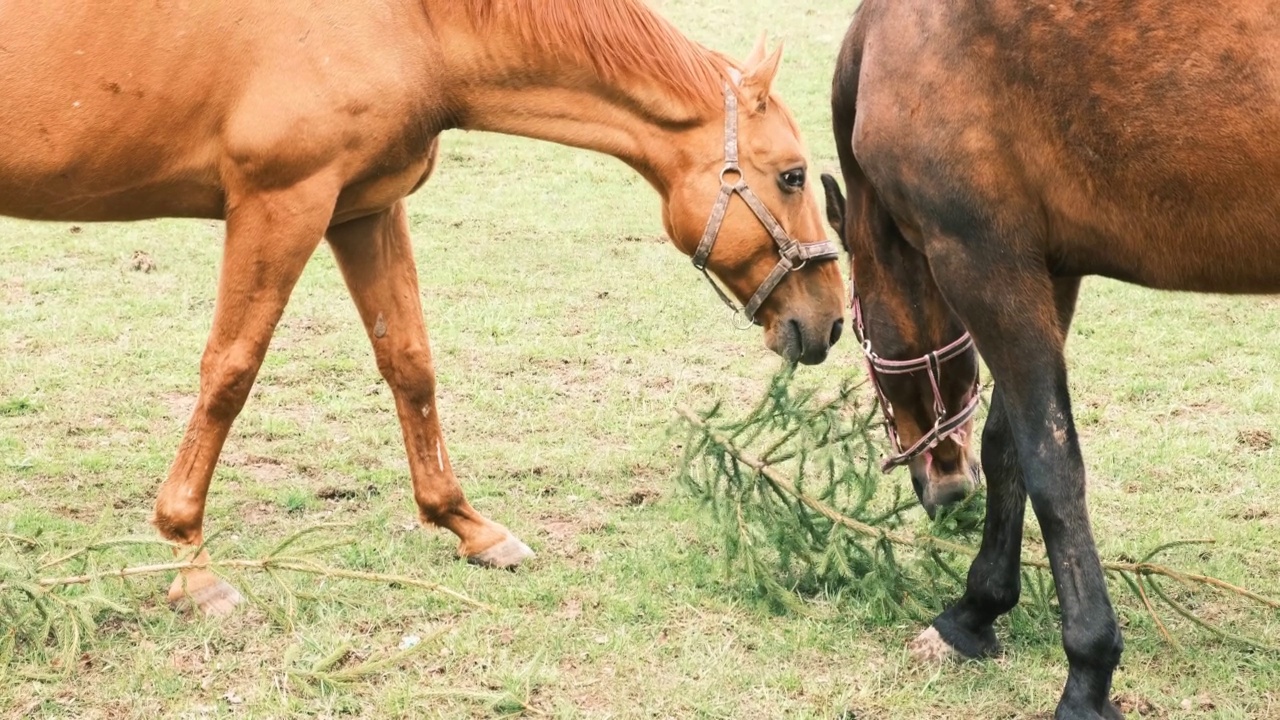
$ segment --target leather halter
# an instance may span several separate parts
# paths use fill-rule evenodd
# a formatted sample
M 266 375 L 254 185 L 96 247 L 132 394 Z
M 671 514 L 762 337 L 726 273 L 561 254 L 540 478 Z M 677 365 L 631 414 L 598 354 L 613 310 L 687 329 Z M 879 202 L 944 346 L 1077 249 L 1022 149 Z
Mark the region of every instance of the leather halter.
M 963 434 L 963 426 L 974 416 L 980 402 L 980 382 L 976 371 L 974 382 L 963 408 L 953 415 L 949 415 L 940 390 L 942 364 L 959 356 L 975 346 L 969 331 L 942 348 L 910 360 L 888 360 L 876 355 L 866 334 L 861 304 L 854 281 L 850 278 L 850 303 L 856 336 L 868 363 L 868 374 L 879 400 L 893 452 L 882 464 L 881 469 L 885 472 L 906 464 L 929 451 L 945 439 Z M 922 372 L 926 372 L 932 388 L 935 419 L 934 426 L 910 447 L 904 450 L 897 430 L 895 416 L 881 386 L 879 375 L 898 375 Z
M 739 311 L 732 299 L 711 277 L 707 270 L 707 264 L 733 194 L 739 194 L 772 237 L 782 257 L 742 309 L 742 315 L 753 324 L 757 324 L 755 314 L 771 293 L 788 273 L 801 269 L 810 261 L 834 260 L 839 256 L 833 243 L 827 240 L 802 243 L 790 237 L 759 198 L 748 186 L 738 163 L 738 148 L 737 95 L 727 83 L 725 89 L 725 164 L 720 173 L 721 189 L 714 204 L 701 240 L 692 259 L 694 266 L 704 274 L 720 298 L 736 315 Z M 738 176 L 736 182 L 731 184 L 726 177 L 731 174 Z

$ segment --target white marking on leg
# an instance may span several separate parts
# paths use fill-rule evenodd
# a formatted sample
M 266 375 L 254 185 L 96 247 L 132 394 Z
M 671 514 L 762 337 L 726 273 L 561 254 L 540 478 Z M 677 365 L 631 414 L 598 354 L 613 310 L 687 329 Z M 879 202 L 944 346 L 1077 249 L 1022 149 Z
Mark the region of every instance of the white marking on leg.
M 444 470 L 443 461 L 442 446 L 441 442 L 438 439 L 436 442 L 437 460 L 439 469 L 442 473 Z

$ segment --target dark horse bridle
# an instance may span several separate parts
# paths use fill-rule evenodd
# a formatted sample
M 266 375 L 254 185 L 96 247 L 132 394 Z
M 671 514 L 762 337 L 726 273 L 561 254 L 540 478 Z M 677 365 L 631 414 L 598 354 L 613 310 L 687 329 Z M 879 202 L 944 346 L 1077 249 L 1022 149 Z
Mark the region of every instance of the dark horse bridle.
M 725 85 L 725 163 L 720 173 L 721 189 L 714 204 L 701 240 L 692 259 L 694 266 L 703 273 L 719 297 L 735 314 L 739 312 L 732 299 L 711 277 L 707 270 L 707 264 L 733 194 L 739 194 L 771 236 L 782 257 L 742 309 L 742 314 L 751 324 L 756 324 L 755 315 L 767 298 L 788 273 L 801 269 L 810 261 L 834 260 L 839 256 L 833 243 L 826 241 L 800 243 L 791 237 L 749 187 L 738 163 L 738 148 L 737 97 L 732 88 Z M 737 175 L 737 181 L 731 184 L 726 177 L 731 174 Z
M 961 428 L 974 416 L 981 399 L 979 378 L 976 370 L 973 386 L 963 408 L 953 415 L 949 415 L 941 393 L 941 365 L 974 347 L 973 339 L 968 331 L 942 348 L 911 360 L 888 360 L 877 355 L 873 350 L 865 328 L 860 298 L 851 275 L 849 287 L 850 301 L 856 337 L 867 360 L 869 378 L 879 400 L 893 452 L 881 465 L 884 472 L 906 464 L 927 452 L 944 440 L 962 432 Z M 910 447 L 903 450 L 892 408 L 881 386 L 880 375 L 905 375 L 923 371 L 927 374 L 932 389 L 935 420 L 934 426 Z

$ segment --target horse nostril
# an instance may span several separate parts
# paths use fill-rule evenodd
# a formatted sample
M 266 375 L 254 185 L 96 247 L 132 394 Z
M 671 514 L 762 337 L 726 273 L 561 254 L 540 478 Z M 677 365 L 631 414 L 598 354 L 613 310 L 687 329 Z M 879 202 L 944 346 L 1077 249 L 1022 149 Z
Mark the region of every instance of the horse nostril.
M 829 345 L 834 346 L 841 337 L 843 329 L 843 318 L 835 320 L 832 326 L 830 337 Z
M 795 319 L 787 319 L 778 329 L 778 339 L 783 343 L 779 351 L 788 362 L 793 364 L 802 361 L 804 350 L 804 342 L 801 327 Z

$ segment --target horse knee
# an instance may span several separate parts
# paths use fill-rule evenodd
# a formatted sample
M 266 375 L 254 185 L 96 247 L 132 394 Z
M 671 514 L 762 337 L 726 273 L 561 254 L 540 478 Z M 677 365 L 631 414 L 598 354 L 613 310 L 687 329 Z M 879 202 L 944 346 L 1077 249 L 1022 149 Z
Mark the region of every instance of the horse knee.
M 973 611 L 974 615 L 983 622 L 988 623 L 1011 610 L 1018 604 L 1021 593 L 1021 577 L 1015 565 L 1011 564 L 1007 556 L 1002 557 L 991 554 L 980 554 L 971 564 L 966 583 L 966 591 L 961 605 Z
M 420 490 L 415 488 L 415 502 L 418 506 L 420 519 L 426 524 L 433 527 L 448 527 L 455 518 L 464 514 L 469 506 L 463 494 L 459 489 L 451 488 L 433 488 Z
M 260 365 L 260 355 L 241 349 L 235 349 L 218 355 L 206 355 L 201 367 L 201 397 L 206 411 L 215 418 L 222 420 L 231 420 L 239 413 L 246 401 Z
M 166 495 L 163 490 L 157 500 L 151 521 L 164 539 L 184 544 L 196 544 L 201 536 L 204 504 L 184 495 Z
M 381 351 L 377 353 L 377 360 L 380 373 L 394 392 L 417 404 L 429 404 L 434 400 L 435 376 L 429 350 L 424 347 L 410 347 L 397 350 Z
M 1101 611 L 1087 614 L 1088 621 L 1063 625 L 1063 645 L 1070 664 L 1110 669 L 1118 665 L 1123 651 L 1124 643 L 1120 628 L 1112 610 L 1109 606 Z
M 1007 613 L 1017 606 L 1021 593 L 1021 576 L 1015 572 L 1004 578 L 990 578 L 987 584 L 982 589 L 990 611 L 997 616 Z

